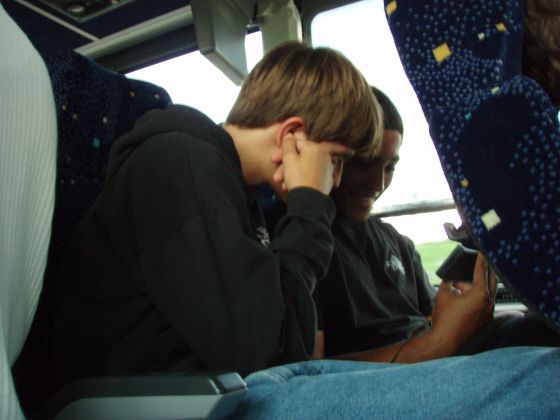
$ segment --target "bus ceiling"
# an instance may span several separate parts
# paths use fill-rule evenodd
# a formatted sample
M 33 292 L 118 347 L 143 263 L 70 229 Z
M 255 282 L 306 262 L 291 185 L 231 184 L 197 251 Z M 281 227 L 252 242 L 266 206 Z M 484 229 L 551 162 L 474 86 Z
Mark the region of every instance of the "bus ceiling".
M 73 49 L 95 60 L 103 66 L 119 72 L 128 72 L 187 53 L 198 50 L 238 85 L 247 73 L 244 39 L 246 34 L 257 30 L 261 31 L 264 51 L 282 41 L 309 39 L 311 21 L 317 13 L 357 0 L 169 0 L 163 1 L 139 0 L 1 0 L 5 9 L 26 33 L 41 55 L 46 56 L 61 51 Z

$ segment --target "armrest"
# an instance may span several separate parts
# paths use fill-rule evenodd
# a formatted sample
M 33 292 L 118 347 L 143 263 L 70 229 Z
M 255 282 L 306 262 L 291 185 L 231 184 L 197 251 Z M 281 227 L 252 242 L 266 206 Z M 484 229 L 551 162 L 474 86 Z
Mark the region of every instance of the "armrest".
M 122 377 L 103 377 L 87 378 L 66 386 L 52 397 L 41 412 L 40 419 L 106 419 L 110 418 L 129 419 L 168 419 L 218 418 L 231 413 L 241 401 L 246 392 L 246 384 L 237 373 L 196 373 L 190 372 L 185 374 L 153 375 Z
M 497 286 L 496 295 L 496 300 L 495 311 L 508 311 L 515 310 L 523 312 L 527 312 L 528 308 L 524 304 L 516 293 L 508 286 L 501 282 L 499 282 Z

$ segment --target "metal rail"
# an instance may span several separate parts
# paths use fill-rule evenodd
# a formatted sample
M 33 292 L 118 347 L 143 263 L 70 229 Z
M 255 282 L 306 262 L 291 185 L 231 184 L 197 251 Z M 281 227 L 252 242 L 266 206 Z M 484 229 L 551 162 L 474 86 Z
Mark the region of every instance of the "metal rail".
M 385 208 L 377 213 L 374 209 L 372 214 L 381 218 L 408 215 L 441 211 L 446 210 L 455 209 L 456 205 L 452 199 L 445 199 L 447 200 L 427 201 L 419 202 L 411 204 L 401 204 Z

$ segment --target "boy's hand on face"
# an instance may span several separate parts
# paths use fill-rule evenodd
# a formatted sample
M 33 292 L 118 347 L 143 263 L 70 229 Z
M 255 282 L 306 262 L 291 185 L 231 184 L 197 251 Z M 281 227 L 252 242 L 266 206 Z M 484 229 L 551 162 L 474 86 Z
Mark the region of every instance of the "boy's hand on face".
M 282 182 L 283 189 L 287 191 L 299 187 L 307 187 L 316 189 L 328 195 L 334 186 L 339 185 L 344 160 L 352 155 L 353 151 L 346 146 L 332 142 L 316 142 L 308 140 L 303 132 L 296 132 L 285 137 L 282 144 L 283 160 L 274 177 L 275 181 Z

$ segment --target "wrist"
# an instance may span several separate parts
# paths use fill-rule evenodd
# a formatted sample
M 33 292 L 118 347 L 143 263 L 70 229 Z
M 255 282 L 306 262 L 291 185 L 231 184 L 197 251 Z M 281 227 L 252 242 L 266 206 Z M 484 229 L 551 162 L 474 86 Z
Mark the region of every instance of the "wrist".
M 448 329 L 441 329 L 434 327 L 426 332 L 426 333 L 423 337 L 427 344 L 434 354 L 434 358 L 446 357 L 455 355 L 461 348 L 464 343 L 459 334 L 450 334 Z
M 336 213 L 336 207 L 330 196 L 324 194 L 317 190 L 306 187 L 298 187 L 289 191 L 286 198 L 287 212 L 290 213 L 304 213 L 317 212 L 317 214 L 324 214 L 328 217 L 329 223 L 331 223 Z

